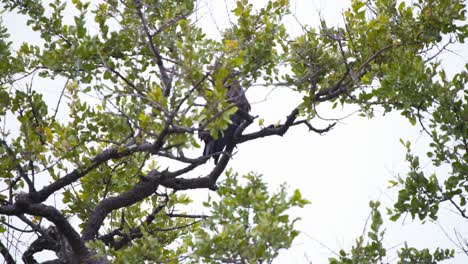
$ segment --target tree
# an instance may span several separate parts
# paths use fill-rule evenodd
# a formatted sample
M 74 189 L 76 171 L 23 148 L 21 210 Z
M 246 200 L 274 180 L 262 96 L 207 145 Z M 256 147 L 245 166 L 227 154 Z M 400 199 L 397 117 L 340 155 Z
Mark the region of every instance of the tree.
M 393 211 L 393 220 L 408 212 L 413 217 L 436 219 L 440 203 L 449 202 L 466 220 L 467 172 L 467 143 L 466 70 L 448 78 L 436 59 L 451 43 L 463 42 L 468 35 L 465 1 L 459 0 L 420 0 L 410 6 L 397 0 L 352 1 L 352 7 L 344 13 L 344 27 L 331 27 L 323 20 L 320 28 L 304 27 L 304 33 L 297 37 L 289 36 L 282 21 L 289 13 L 287 0 L 268 1 L 262 8 L 256 8 L 246 0 L 238 0 L 232 12 L 235 22 L 223 32 L 222 39 L 209 39 L 196 23 L 197 5 L 189 0 L 141 1 L 105 1 L 93 3 L 76 0 L 69 3 L 57 0 L 44 7 L 41 1 L 5 1 L 2 7 L 9 12 L 18 12 L 28 17 L 28 25 L 41 36 L 43 43 L 24 43 L 19 50 L 12 50 L 6 27 L 0 27 L 0 118 L 9 124 L 1 129 L 0 154 L 2 187 L 0 211 L 3 231 L 7 228 L 22 232 L 33 232 L 38 236 L 23 249 L 22 259 L 26 263 L 36 263 L 34 254 L 51 249 L 58 257 L 50 263 L 198 262 L 270 262 L 281 248 L 288 248 L 297 233 L 286 213 L 288 208 L 307 204 L 298 191 L 288 198 L 284 187 L 271 196 L 260 176 L 251 172 L 239 181 L 236 173 L 229 171 L 223 184 L 219 179 L 235 155 L 235 146 L 269 136 L 284 136 L 292 127 L 305 126 L 312 132 L 322 134 L 335 127 L 336 122 L 317 129 L 318 109 L 324 106 L 358 106 L 361 115 L 373 117 L 375 109 L 399 112 L 414 124 L 419 123 L 432 139 L 431 150 L 428 154 L 434 165 L 449 164 L 452 172 L 442 184 L 436 174 L 428 177 L 420 170 L 418 158 L 409 152 L 410 172 L 406 178 L 393 184 L 402 187 Z M 260 85 L 266 87 L 285 86 L 303 98 L 300 104 L 291 106 L 291 113 L 276 124 L 264 125 L 262 116 L 249 116 L 236 121 L 232 138 L 221 151 L 204 155 L 197 136 L 206 133 L 215 139 L 232 126 L 239 107 L 228 97 L 229 88 L 225 81 L 230 78 L 247 92 Z M 371 264 L 386 253 L 379 244 L 381 219 L 377 203 L 371 203 L 373 224 L 369 236 L 375 243 L 363 247 L 363 239 L 352 253 L 360 261 L 364 255 Z M 217 190 L 220 196 L 205 203 L 212 215 L 197 215 L 176 212 L 191 203 L 188 192 L 196 189 Z M 39 78 L 64 83 L 61 97 L 52 104 L 32 80 L 37 74 Z M 427 259 L 427 252 L 402 248 L 401 261 L 421 256 Z M 3 243 L 1 253 L 10 264 L 16 261 Z M 344 251 L 342 257 L 332 263 L 354 263 Z M 434 259 L 440 260 L 450 256 L 450 252 L 434 252 Z M 50 199 L 59 195 L 63 202 L 56 206 Z M 206 162 L 212 157 L 220 156 L 215 166 Z M 68 18 L 67 4 L 76 15 Z M 23 80 L 29 80 L 24 89 L 17 84 Z M 196 177 L 202 167 L 206 170 L 204 176 Z

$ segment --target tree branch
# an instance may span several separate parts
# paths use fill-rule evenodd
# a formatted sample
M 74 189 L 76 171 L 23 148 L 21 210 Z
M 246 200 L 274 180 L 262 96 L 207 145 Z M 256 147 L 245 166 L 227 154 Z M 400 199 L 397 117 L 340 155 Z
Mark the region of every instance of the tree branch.
M 44 187 L 42 190 L 25 195 L 21 198 L 27 203 L 39 203 L 45 201 L 50 195 L 84 176 L 89 172 L 100 165 L 112 159 L 117 159 L 128 156 L 134 153 L 140 152 L 157 153 L 162 146 L 163 142 L 163 139 L 168 132 L 167 126 L 160 134 L 158 139 L 153 143 L 146 143 L 136 144 L 132 142 L 124 146 L 114 146 L 104 150 L 100 153 L 90 159 L 89 165 L 83 168 L 78 168 L 52 183 Z
M 164 67 L 164 63 L 161 55 L 158 48 L 154 44 L 151 34 L 148 27 L 148 23 L 144 15 L 141 10 L 141 4 L 139 0 L 134 0 L 135 8 L 140 19 L 144 30 L 148 40 L 148 44 L 151 52 L 156 59 L 156 63 L 158 66 L 161 77 L 164 90 L 162 94 L 166 97 L 168 97 L 172 88 L 171 80 L 167 73 L 167 69 Z
M 167 171 L 159 172 L 155 170 L 150 171 L 145 177 L 130 190 L 114 197 L 110 197 L 103 200 L 90 215 L 83 231 L 82 239 L 86 241 L 92 240 L 96 237 L 101 226 L 107 214 L 114 210 L 131 205 L 148 197 L 154 193 L 160 185 L 176 190 L 180 190 L 202 188 L 208 188 L 212 190 L 216 189 L 215 184 L 220 175 L 224 170 L 229 161 L 234 147 L 234 143 L 230 143 L 226 148 L 219 162 L 209 175 L 204 177 L 188 179 L 176 177 L 192 170 L 205 162 L 210 157 L 201 157 L 198 163 L 193 163 L 179 170 L 172 172 Z
M 2 242 L 0 239 L 0 252 L 4 259 L 7 264 L 16 264 L 16 262 L 13 257 L 9 251 Z
M 377 51 L 359 66 L 357 70 L 351 73 L 349 67 L 337 83 L 331 87 L 322 90 L 318 92 L 314 95 L 313 101 L 318 102 L 322 102 L 330 100 L 336 98 L 340 95 L 348 91 L 348 87 L 356 80 L 360 78 L 365 74 L 364 69 L 368 67 L 372 61 L 376 59 L 380 55 L 387 50 L 398 47 L 402 45 L 401 43 L 393 43 L 384 47 Z M 345 82 L 346 76 L 350 76 L 350 80 Z
M 143 224 L 138 227 L 130 229 L 129 234 L 122 233 L 123 225 L 118 229 L 111 232 L 103 236 L 101 236 L 97 239 L 104 241 L 103 242 L 117 250 L 121 248 L 126 245 L 134 239 L 142 236 L 141 229 L 144 225 L 149 226 L 154 220 L 156 215 L 166 207 L 168 200 L 168 195 L 163 204 L 159 205 L 154 209 L 152 213 L 147 216 Z M 115 236 L 123 237 L 119 241 L 115 241 Z
M 5 148 L 5 150 L 10 157 L 16 165 L 16 168 L 21 178 L 23 178 L 25 182 L 26 182 L 28 186 L 29 192 L 35 192 L 35 188 L 33 183 L 29 177 L 28 178 L 27 174 L 22 167 L 15 154 L 13 151 L 4 140 L 0 140 L 0 144 Z M 10 185 L 10 189 L 11 188 L 15 185 L 17 181 L 13 181 Z
M 188 218 L 193 218 L 197 219 L 200 218 L 205 219 L 209 217 L 210 216 L 204 215 L 194 215 L 182 214 L 170 213 L 165 214 L 169 217 L 173 217 Z
M 256 132 L 251 133 L 240 136 L 236 141 L 236 143 L 241 143 L 259 138 L 261 138 L 274 135 L 283 136 L 293 124 L 299 112 L 299 108 L 297 106 L 288 116 L 283 124 L 278 126 L 274 125 L 271 125 Z
M 318 129 L 314 127 L 306 120 L 302 120 L 294 122 L 291 126 L 293 126 L 301 124 L 305 124 L 309 129 L 309 131 L 313 131 L 319 134 L 322 134 L 330 131 L 336 124 L 336 122 L 328 125 L 326 128 L 322 129 Z
M 56 252 L 58 252 L 61 245 L 59 243 L 57 238 L 58 234 L 56 234 L 56 230 L 52 227 L 51 227 L 47 229 L 46 236 L 40 236 L 30 244 L 27 250 L 23 253 L 22 258 L 23 262 L 27 264 L 34 264 L 38 263 L 34 257 L 34 254 L 46 250 L 50 250 Z M 50 239 L 51 236 L 55 238 L 55 240 Z
M 67 240 L 71 248 L 76 255 L 82 258 L 86 257 L 89 253 L 89 252 L 79 235 L 64 216 L 54 207 L 42 204 L 34 204 L 30 205 L 25 205 L 25 213 L 44 217 L 48 220 L 54 224 L 58 232 L 64 236 Z
M 107 198 L 100 202 L 98 205 L 90 215 L 83 230 L 82 237 L 83 241 L 88 241 L 94 239 L 97 235 L 100 228 L 107 214 L 114 210 L 122 208 L 131 205 L 148 197 L 156 191 L 159 185 L 159 180 L 161 173 L 155 170 L 153 170 L 132 188 L 128 191 L 116 196 Z

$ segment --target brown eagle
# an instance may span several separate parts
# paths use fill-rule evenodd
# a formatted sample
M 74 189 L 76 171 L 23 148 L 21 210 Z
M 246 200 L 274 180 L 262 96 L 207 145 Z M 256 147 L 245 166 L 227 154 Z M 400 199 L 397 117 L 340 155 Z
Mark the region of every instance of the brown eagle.
M 224 131 L 218 131 L 218 135 L 217 140 L 213 138 L 208 131 L 204 131 L 200 132 L 199 136 L 205 143 L 203 155 L 210 155 L 215 153 L 219 153 L 213 156 L 215 165 L 217 164 L 220 154 L 228 144 L 232 142 L 236 130 L 243 121 L 250 117 L 248 113 L 250 112 L 251 107 L 245 95 L 245 92 L 238 81 L 237 81 L 226 86 L 228 90 L 226 94 L 227 101 L 237 106 L 237 110 L 230 118 L 231 122 L 228 126 Z

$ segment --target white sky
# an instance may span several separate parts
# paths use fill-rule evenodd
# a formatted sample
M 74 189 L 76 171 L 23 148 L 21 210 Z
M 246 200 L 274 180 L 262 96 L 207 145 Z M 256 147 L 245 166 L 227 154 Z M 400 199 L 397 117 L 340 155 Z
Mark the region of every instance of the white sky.
M 388 181 L 407 171 L 407 164 L 404 160 L 406 150 L 399 142 L 400 138 L 413 141 L 412 145 L 424 157 L 428 143 L 418 127 L 413 127 L 396 112 L 384 117 L 377 117 L 371 120 L 354 116 L 337 125 L 332 131 L 322 136 L 307 131 L 306 127 L 293 129 L 282 138 L 269 138 L 241 145 L 238 154 L 230 166 L 241 172 L 256 171 L 264 174 L 272 186 L 277 186 L 286 181 L 293 189 L 297 188 L 313 203 L 303 209 L 293 212 L 302 219 L 297 226 L 303 233 L 295 241 L 291 249 L 283 252 L 275 263 L 307 263 L 307 258 L 315 263 L 325 263 L 332 254 L 326 247 L 338 252 L 341 248 L 350 249 L 357 236 L 361 235 L 370 210 L 368 206 L 369 200 L 380 200 L 383 204 L 382 213 L 396 201 L 396 190 L 388 190 Z M 467 234 L 466 222 L 443 206 L 438 223 L 427 223 L 423 226 L 416 222 L 412 223 L 409 219 L 395 223 L 386 222 L 387 232 L 385 244 L 389 249 L 407 240 L 409 246 L 434 248 L 439 247 L 453 247 L 439 226 L 443 226 L 451 236 L 455 227 L 462 234 Z M 317 25 L 321 16 L 330 26 L 342 23 L 342 13 L 349 5 L 351 1 L 335 0 L 298 0 L 292 1 L 292 11 L 303 24 Z M 278 116 L 285 117 L 292 109 L 297 99 L 284 90 L 276 90 L 265 103 L 253 106 L 253 115 L 267 115 L 266 120 L 277 120 Z M 453 73 L 463 69 L 468 60 L 468 45 L 460 45 L 452 48 L 458 54 L 444 54 L 447 72 Z M 212 8 L 211 14 L 206 17 L 206 27 L 210 27 L 214 35 L 217 31 L 214 25 L 221 26 L 226 19 L 224 4 Z M 290 32 L 300 33 L 300 29 L 293 18 L 289 17 L 286 22 Z M 468 258 L 463 254 L 457 254 L 456 260 L 451 260 L 447 263 L 468 263 Z M 397 256 L 394 248 L 388 252 L 389 260 Z M 425 169 L 432 170 L 430 162 L 422 163 Z M 249 98 L 252 102 L 252 94 L 257 95 L 250 90 Z M 349 115 L 350 111 L 343 111 L 342 116 Z
M 304 208 L 293 212 L 293 216 L 299 216 L 303 219 L 297 223 L 297 228 L 303 232 L 295 241 L 291 249 L 282 252 L 275 263 L 307 263 L 307 258 L 314 263 L 325 263 L 332 254 L 324 245 L 337 253 L 341 248 L 348 250 L 353 245 L 355 238 L 361 234 L 370 211 L 368 201 L 378 199 L 383 203 L 382 212 L 386 206 L 390 207 L 396 199 L 396 191 L 387 189 L 388 181 L 407 171 L 404 148 L 399 142 L 400 137 L 411 142 L 419 153 L 424 155 L 428 141 L 422 134 L 419 127 L 413 127 L 395 112 L 384 117 L 377 117 L 370 120 L 353 116 L 340 123 L 330 132 L 322 136 L 309 132 L 304 128 L 294 128 L 283 137 L 273 137 L 243 144 L 237 148 L 238 152 L 229 166 L 241 173 L 252 171 L 263 173 L 273 190 L 285 181 L 291 186 L 291 190 L 298 188 L 307 199 L 313 202 Z M 384 244 L 389 248 L 407 241 L 410 247 L 454 247 L 438 225 L 443 226 L 452 237 L 454 228 L 462 234 L 468 234 L 467 223 L 444 206 L 440 213 L 440 220 L 436 223 L 429 222 L 423 226 L 408 219 L 396 223 L 384 222 L 388 230 Z M 331 26 L 342 22 L 341 12 L 350 4 L 349 0 L 293 0 L 292 10 L 302 23 L 316 25 L 321 15 Z M 293 109 L 298 99 L 290 94 L 287 90 L 277 89 L 270 96 L 268 102 L 253 104 L 252 115 L 265 115 L 265 120 L 276 121 L 279 117 L 283 118 Z M 200 21 L 210 36 L 216 36 L 218 32 L 216 25 L 222 28 L 227 22 L 225 2 L 205 0 L 201 2 Z M 6 15 L 3 21 L 9 28 L 16 46 L 23 41 L 37 41 L 37 37 L 25 28 L 25 22 L 22 17 Z M 457 54 L 446 53 L 444 62 L 449 73 L 459 71 L 468 60 L 468 44 L 452 47 Z M 44 93 L 53 97 L 60 93 L 63 83 L 46 82 L 37 84 L 45 88 Z M 254 91 L 250 90 L 248 96 L 251 102 L 260 101 L 265 95 L 265 90 Z M 457 258 L 446 263 L 468 263 L 468 258 L 463 254 L 457 254 Z M 287 26 L 294 32 L 299 32 L 297 23 L 291 18 L 287 18 Z M 397 256 L 394 248 L 388 252 L 389 260 Z M 433 170 L 429 162 L 422 163 L 429 172 Z M 351 112 L 343 110 L 343 117 Z

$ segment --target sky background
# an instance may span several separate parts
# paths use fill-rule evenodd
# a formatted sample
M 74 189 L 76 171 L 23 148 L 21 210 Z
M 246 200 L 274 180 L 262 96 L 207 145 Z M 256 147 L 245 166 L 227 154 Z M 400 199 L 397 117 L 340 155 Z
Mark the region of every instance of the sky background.
M 326 263 L 327 259 L 342 248 L 350 249 L 357 237 L 362 234 L 370 210 L 368 204 L 370 199 L 382 201 L 382 213 L 396 201 L 397 189 L 388 189 L 388 181 L 406 173 L 405 150 L 399 139 L 410 140 L 416 153 L 421 155 L 423 168 L 428 172 L 436 171 L 444 174 L 446 170 L 433 168 L 425 155 L 429 141 L 418 126 L 411 126 L 408 121 L 397 113 L 393 113 L 371 119 L 364 118 L 354 115 L 342 121 L 331 131 L 321 136 L 309 131 L 304 127 L 291 129 L 284 137 L 269 138 L 240 145 L 237 156 L 229 165 L 241 172 L 256 171 L 264 174 L 271 186 L 278 186 L 285 181 L 294 189 L 298 188 L 311 203 L 303 209 L 297 210 L 292 214 L 302 218 L 297 227 L 302 233 L 295 241 L 291 249 L 283 251 L 275 263 L 307 263 L 307 258 L 314 263 Z M 383 227 L 388 230 L 385 239 L 386 248 L 394 248 L 387 253 L 390 261 L 397 256 L 395 246 L 402 246 L 406 240 L 409 246 L 422 248 L 453 247 L 443 230 L 452 236 L 455 228 L 462 234 L 468 234 L 466 221 L 452 212 L 451 208 L 444 205 L 441 210 L 439 220 L 421 225 L 419 221 L 412 222 L 409 217 L 395 223 L 386 221 Z M 301 28 L 296 19 L 301 23 L 317 27 L 321 17 L 330 26 L 343 24 L 342 12 L 350 6 L 351 1 L 337 0 L 291 0 L 291 10 L 296 18 L 290 16 L 285 18 L 286 27 L 292 35 L 301 34 Z M 299 99 L 286 90 L 278 89 L 270 94 L 267 101 L 253 105 L 252 115 L 266 116 L 265 120 L 275 124 L 279 116 L 286 117 Z M 214 38 L 222 27 L 229 24 L 226 10 L 232 6 L 221 1 L 216 5 L 207 5 L 205 13 L 200 22 Z M 468 61 L 468 45 L 451 46 L 454 53 L 444 53 L 442 62 L 449 75 L 460 71 Z M 322 113 L 325 118 L 345 117 L 356 109 L 343 109 L 331 112 L 325 109 Z M 248 94 L 250 102 L 261 101 L 270 90 L 256 92 L 251 89 Z M 456 259 L 446 263 L 468 263 L 468 256 L 459 252 Z M 255 1 L 258 6 L 262 6 L 262 1 Z
M 304 208 L 292 211 L 291 215 L 303 218 L 295 226 L 302 232 L 289 250 L 283 250 L 275 263 L 307 263 L 307 259 L 315 263 L 326 263 L 328 258 L 341 249 L 350 249 L 357 236 L 361 235 L 370 211 L 368 204 L 370 200 L 380 200 L 383 204 L 382 209 L 392 206 L 397 196 L 396 189 L 388 189 L 388 181 L 404 175 L 407 170 L 404 147 L 399 143 L 399 139 L 410 140 L 414 149 L 424 157 L 428 140 L 423 134 L 420 127 L 411 125 L 397 113 L 369 119 L 353 115 L 338 123 L 334 129 L 322 136 L 309 131 L 304 127 L 295 127 L 283 137 L 272 137 L 240 145 L 237 149 L 237 153 L 229 166 L 241 173 L 252 171 L 264 174 L 272 190 L 277 189 L 281 183 L 287 182 L 291 190 L 300 188 L 302 195 L 312 203 Z M 406 240 L 410 246 L 421 248 L 454 247 L 442 229 L 452 236 L 455 228 L 462 234 L 468 234 L 468 229 L 465 221 L 452 212 L 451 208 L 444 205 L 441 209 L 439 220 L 422 225 L 417 221 L 411 221 L 410 216 L 395 223 L 387 221 L 383 224 L 387 231 L 385 243 L 387 249 L 402 245 Z M 287 116 L 300 99 L 288 90 L 280 89 L 260 88 L 250 89 L 247 96 L 252 104 L 252 115 L 259 115 L 265 118 L 265 124 L 274 123 L 280 118 Z M 301 23 L 317 26 L 321 16 L 330 26 L 342 23 L 342 13 L 349 5 L 351 1 L 339 0 L 291 0 L 291 10 Z M 214 38 L 219 37 L 220 31 L 229 24 L 228 10 L 232 7 L 232 1 L 199 1 L 198 18 L 207 35 Z M 38 35 L 26 28 L 24 17 L 17 15 L 4 15 L 4 22 L 9 29 L 16 48 L 23 41 L 39 41 Z M 468 45 L 452 46 L 453 53 L 443 53 L 443 64 L 450 75 L 461 70 L 468 61 Z M 63 82 L 53 82 L 41 80 L 35 83 L 54 105 L 63 86 Z M 324 108 L 322 115 L 328 118 L 344 117 L 352 113 L 356 109 L 341 109 L 331 112 Z M 285 21 L 290 33 L 300 35 L 300 26 L 293 17 L 289 16 Z M 456 259 L 446 263 L 468 263 L 466 255 L 458 253 Z M 423 159 L 422 166 L 426 171 L 431 172 L 435 170 L 427 159 Z M 396 249 L 388 251 L 389 261 L 396 257 Z M 196 197 L 205 197 L 208 191 L 197 191 Z M 266 1 L 252 1 L 259 6 Z M 317 126 L 325 127 L 327 123 L 320 122 Z M 444 173 L 444 168 L 436 170 Z

